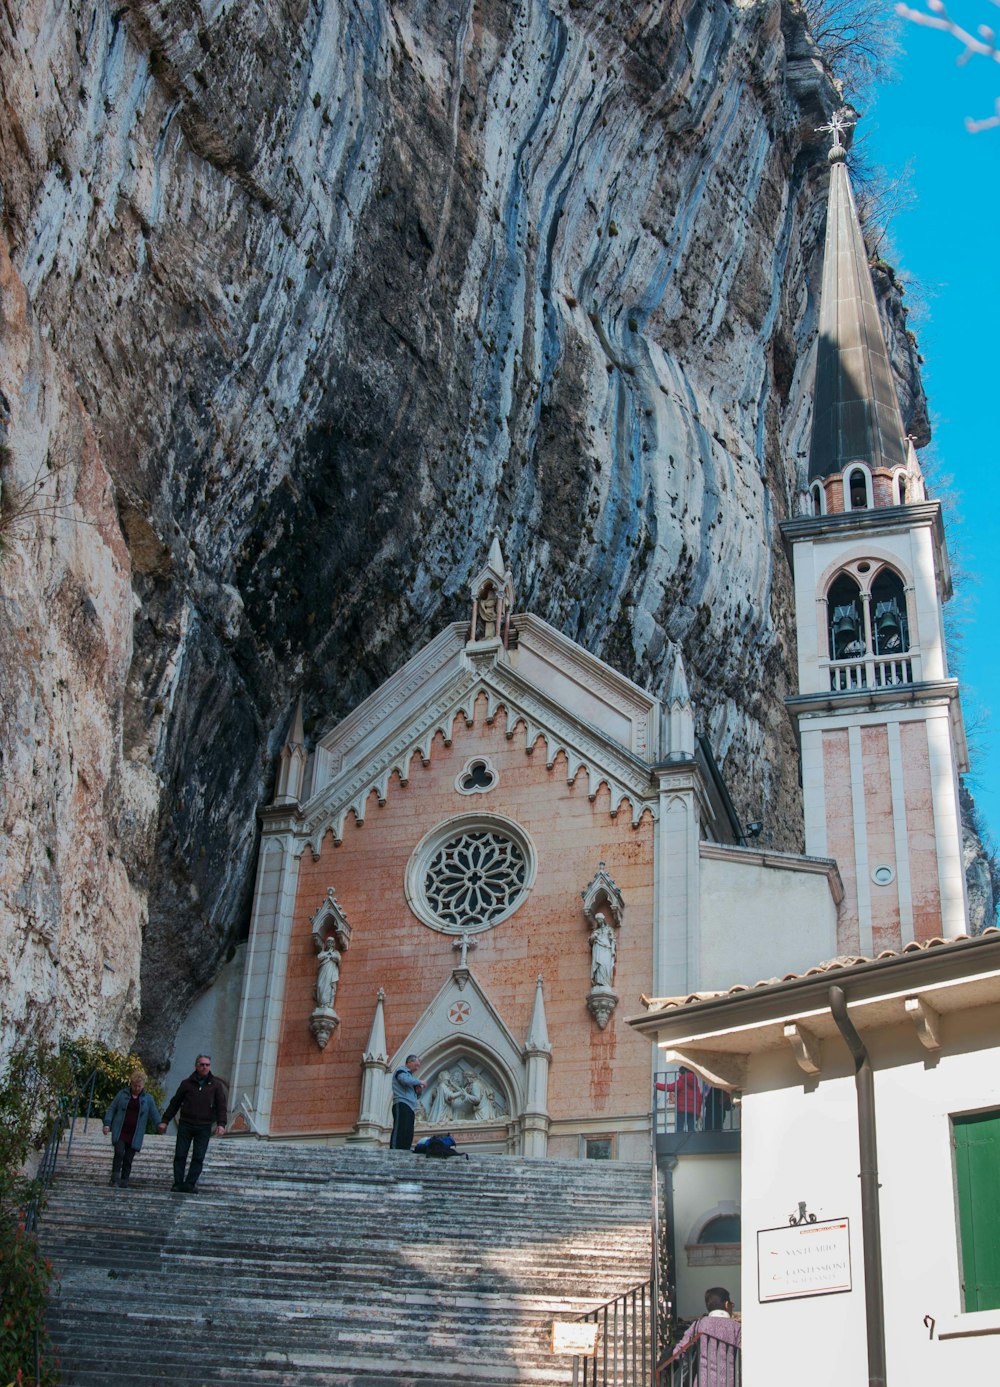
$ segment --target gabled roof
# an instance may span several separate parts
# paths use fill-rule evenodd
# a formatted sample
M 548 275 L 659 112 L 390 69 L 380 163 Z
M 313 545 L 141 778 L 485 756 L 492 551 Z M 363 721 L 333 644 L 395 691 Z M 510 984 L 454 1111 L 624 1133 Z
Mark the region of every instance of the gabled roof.
M 477 644 L 467 648 L 468 626 L 457 622 L 443 631 L 319 742 L 315 750 L 311 792 L 298 813 L 296 831 L 317 847 L 328 828 L 339 842 L 348 813 L 363 822 L 370 794 L 384 803 L 393 774 L 406 783 L 414 755 L 427 764 L 436 735 L 450 745 L 456 717 L 473 724 L 478 699 L 484 698 L 489 722 L 501 707 L 506 710 L 508 737 L 522 725 L 528 748 L 543 738 L 549 768 L 561 752 L 566 757 L 568 782 L 582 770 L 588 777 L 591 799 L 605 783 L 610 791 L 612 815 L 628 800 L 633 824 L 648 810 L 655 814 L 657 791 L 651 771 L 659 746 L 660 705 L 656 699 L 533 615 L 513 619 L 519 640 L 510 654 L 497 642 L 488 650 Z

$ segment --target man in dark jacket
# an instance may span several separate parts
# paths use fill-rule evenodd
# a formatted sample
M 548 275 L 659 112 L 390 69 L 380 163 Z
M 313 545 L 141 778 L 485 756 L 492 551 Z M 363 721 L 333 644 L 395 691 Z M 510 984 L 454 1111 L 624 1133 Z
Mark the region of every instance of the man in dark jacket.
M 173 1115 L 178 1114 L 177 1134 L 174 1158 L 174 1192 L 197 1193 L 197 1185 L 213 1127 L 217 1137 L 224 1134 L 227 1118 L 227 1097 L 224 1085 L 211 1071 L 211 1058 L 207 1055 L 198 1055 L 194 1073 L 182 1081 L 163 1114 L 158 1130 L 162 1135 Z M 190 1166 L 185 1173 L 188 1153 L 193 1147 Z

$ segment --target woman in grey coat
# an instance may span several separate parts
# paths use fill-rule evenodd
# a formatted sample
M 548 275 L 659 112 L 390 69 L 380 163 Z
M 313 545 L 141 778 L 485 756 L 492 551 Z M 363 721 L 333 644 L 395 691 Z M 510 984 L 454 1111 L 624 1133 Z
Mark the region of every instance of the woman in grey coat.
M 145 1076 L 139 1069 L 131 1074 L 129 1086 L 118 1093 L 110 1105 L 104 1117 L 103 1133 L 112 1137 L 114 1152 L 110 1185 L 128 1189 L 132 1164 L 135 1156 L 141 1148 L 149 1121 L 156 1125 L 160 1123 L 160 1113 L 154 1098 L 144 1090 Z

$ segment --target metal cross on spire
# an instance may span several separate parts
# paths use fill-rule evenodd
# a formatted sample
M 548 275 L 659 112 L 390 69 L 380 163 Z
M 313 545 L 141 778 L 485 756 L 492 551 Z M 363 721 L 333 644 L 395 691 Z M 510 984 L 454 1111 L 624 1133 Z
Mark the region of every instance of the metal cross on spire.
M 833 133 L 835 147 L 843 147 L 842 133 L 852 127 L 857 123 L 857 119 L 847 115 L 847 108 L 843 108 L 832 115 L 829 124 L 816 127 L 816 133 Z

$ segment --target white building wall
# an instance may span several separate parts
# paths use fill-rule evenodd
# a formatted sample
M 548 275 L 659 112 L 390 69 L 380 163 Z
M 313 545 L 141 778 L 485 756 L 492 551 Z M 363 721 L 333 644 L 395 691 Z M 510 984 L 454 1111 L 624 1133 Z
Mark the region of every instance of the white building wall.
M 865 1387 L 868 1381 L 855 1082 L 844 1045 L 837 1039 L 822 1043 L 823 1076 L 807 1081 L 790 1056 L 778 1050 L 751 1057 L 743 1102 L 742 1155 L 744 1387 L 801 1387 L 806 1362 L 810 1387 Z M 952 1380 L 995 1381 L 1000 1360 L 1000 1311 L 963 1315 L 949 1114 L 1000 1106 L 1000 1060 L 996 1007 L 950 1014 L 940 1022 L 944 1048 L 939 1058 L 922 1049 L 912 1026 L 901 1026 L 866 1040 L 874 1062 L 888 1382 L 909 1387 L 937 1387 Z M 757 1230 L 783 1226 L 801 1198 L 820 1219 L 845 1215 L 850 1219 L 852 1292 L 761 1304 L 758 1298 Z M 934 1320 L 933 1339 L 924 1317 Z
M 765 854 L 729 849 L 724 859 L 705 856 L 703 851 L 700 882 L 702 927 L 699 937 L 700 953 L 696 985 L 698 990 L 724 989 L 739 981 L 755 981 L 806 969 L 837 954 L 836 928 L 837 914 L 827 873 L 765 864 Z
M 852 1070 L 839 1078 L 824 1078 L 820 1085 L 798 1083 L 804 1077 L 788 1051 L 753 1058 L 743 1100 L 742 1158 L 744 1175 L 742 1189 L 743 1270 L 741 1300 L 743 1315 L 743 1387 L 824 1387 L 866 1387 L 867 1371 L 855 1090 Z M 757 1231 L 786 1225 L 801 1199 L 819 1219 L 847 1216 L 851 1223 L 852 1292 L 761 1304 L 758 1291 Z
M 177 1033 L 169 1072 L 161 1085 L 168 1098 L 173 1095 L 180 1083 L 194 1071 L 196 1055 L 204 1053 L 212 1057 L 212 1071 L 227 1085 L 227 1091 L 231 1091 L 234 1055 L 246 959 L 246 944 L 236 947 L 233 958 L 223 966 L 213 984 L 197 998 Z M 235 1116 L 230 1097 L 230 1116 Z
M 230 1102 L 231 1116 L 236 1114 L 245 1101 L 251 1111 L 254 1128 L 265 1135 L 268 1131 L 292 918 L 299 860 L 293 853 L 291 842 L 264 836 L 259 857 L 253 913 L 245 963 L 243 992 L 235 1046 Z

